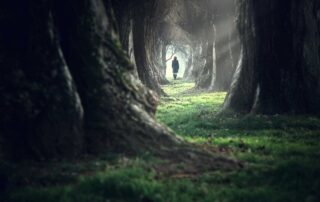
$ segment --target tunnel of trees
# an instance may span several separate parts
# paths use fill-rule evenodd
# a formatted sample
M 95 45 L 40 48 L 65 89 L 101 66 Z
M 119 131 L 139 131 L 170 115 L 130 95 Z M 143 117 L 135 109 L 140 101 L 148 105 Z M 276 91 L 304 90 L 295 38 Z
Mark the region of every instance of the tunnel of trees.
M 196 88 L 217 91 L 229 91 L 223 108 L 223 112 L 271 114 L 320 114 L 320 2 L 316 0 L 305 1 L 287 0 L 240 0 L 236 1 L 182 0 L 150 0 L 146 1 L 106 0 L 29 0 L 25 1 L 5 0 L 0 2 L 0 66 L 0 92 L 1 96 L 0 107 L 0 148 L 3 156 L 12 159 L 21 159 L 25 158 L 42 159 L 79 157 L 85 154 L 97 154 L 105 152 L 121 153 L 131 155 L 148 151 L 160 156 L 169 156 L 174 152 L 178 158 L 211 162 L 215 167 L 232 165 L 236 163 L 228 159 L 214 158 L 210 152 L 204 151 L 184 142 L 174 135 L 172 131 L 156 121 L 154 116 L 159 97 L 164 94 L 160 85 L 168 82 L 165 76 L 167 46 L 187 46 L 189 55 L 185 78 L 196 81 Z

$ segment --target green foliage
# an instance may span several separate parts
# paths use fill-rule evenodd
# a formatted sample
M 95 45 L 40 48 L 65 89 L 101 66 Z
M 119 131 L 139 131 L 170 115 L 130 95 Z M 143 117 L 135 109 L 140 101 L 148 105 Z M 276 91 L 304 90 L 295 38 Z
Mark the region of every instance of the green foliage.
M 240 159 L 244 162 L 245 168 L 236 171 L 228 172 L 221 171 L 210 173 L 202 173 L 198 175 L 182 178 L 161 178 L 152 167 L 148 166 L 157 160 L 145 154 L 140 160 L 123 160 L 115 166 L 110 166 L 109 156 L 104 158 L 104 164 L 100 162 L 101 167 L 106 164 L 108 165 L 98 173 L 82 175 L 77 183 L 72 183 L 68 185 L 52 186 L 32 186 L 15 191 L 10 194 L 10 201 L 28 201 L 36 202 L 48 201 L 63 202 L 128 201 L 183 202 L 204 201 L 208 202 L 221 201 L 231 202 L 236 201 L 259 201 L 263 202 L 278 201 L 303 201 L 312 202 L 320 201 L 320 149 L 320 120 L 314 117 L 260 116 L 216 116 L 223 102 L 225 93 L 196 92 L 192 90 L 193 84 L 174 80 L 174 83 L 163 87 L 171 97 L 162 99 L 157 116 L 160 121 L 169 126 L 178 134 L 188 141 L 200 144 L 210 144 L 217 148 L 221 153 Z M 75 172 L 75 168 L 70 163 L 63 166 L 64 172 L 70 171 Z M 112 157 L 112 162 L 116 162 L 116 157 Z

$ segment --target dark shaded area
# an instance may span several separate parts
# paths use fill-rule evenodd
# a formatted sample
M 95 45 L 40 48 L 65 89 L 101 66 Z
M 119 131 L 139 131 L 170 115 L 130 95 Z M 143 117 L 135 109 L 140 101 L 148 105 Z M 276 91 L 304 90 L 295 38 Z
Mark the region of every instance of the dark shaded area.
M 0 46 L 1 86 L 0 92 L 3 98 L 0 102 L 1 110 L 4 114 L 0 119 L 1 126 L 0 141 L 1 159 L 15 163 L 34 160 L 39 161 L 58 161 L 76 159 L 96 158 L 106 155 L 122 155 L 131 157 L 147 154 L 160 158 L 168 164 L 184 163 L 190 166 L 189 172 L 196 170 L 202 170 L 231 169 L 239 167 L 239 163 L 235 161 L 200 147 L 186 142 L 179 138 L 169 129 L 156 121 L 154 116 L 158 100 L 156 92 L 143 85 L 142 72 L 151 86 L 155 75 L 151 67 L 147 66 L 152 57 L 147 47 L 153 47 L 156 39 L 152 37 L 141 38 L 146 46 L 137 47 L 134 43 L 134 49 L 140 49 L 143 51 L 136 55 L 136 67 L 129 62 L 128 52 L 124 52 L 118 37 L 119 23 L 111 6 L 111 2 L 98 0 L 60 1 L 39 0 L 17 5 L 16 1 L 3 1 L 1 7 L 2 18 L 0 24 L 4 31 L 0 35 L 0 40 L 4 45 Z M 142 18 L 140 25 L 145 36 L 155 36 L 146 34 L 154 31 L 149 23 L 148 6 L 155 6 L 154 2 L 149 2 L 140 7 L 140 15 L 133 13 L 134 18 Z M 147 73 L 142 70 L 142 62 L 145 66 Z M 136 29 L 135 21 L 133 31 L 142 31 Z M 137 79 L 137 72 L 141 80 Z
M 239 42 L 235 24 L 235 5 L 232 0 L 224 1 L 210 1 L 206 0 L 196 1 L 170 0 L 160 1 L 152 0 L 147 3 L 137 2 L 114 1 L 116 18 L 118 19 L 118 26 L 120 33 L 121 42 L 125 50 L 127 50 L 132 62 L 136 65 L 137 74 L 142 83 L 154 91 L 159 95 L 164 94 L 159 84 L 167 84 L 166 73 L 166 64 L 167 60 L 166 56 L 169 51 L 169 47 L 174 47 L 175 49 L 189 57 L 184 75 L 184 79 L 191 81 L 196 81 L 196 87 L 199 89 L 206 89 L 218 91 L 227 91 L 230 85 L 232 78 L 239 56 Z M 191 49 L 186 51 L 184 47 L 188 47 Z
M 45 156 L 73 156 L 78 154 L 83 149 L 82 144 L 83 133 L 82 129 L 83 113 L 81 102 L 69 70 L 66 65 L 65 59 L 61 53 L 61 47 L 56 34 L 53 22 L 53 17 L 49 7 L 45 2 L 28 2 L 22 3 L 17 6 L 17 2 L 13 1 L 3 1 L 0 6 L 2 15 L 0 39 L 1 43 L 0 52 L 1 73 L 0 86 L 1 102 L 0 106 L 1 116 L 1 149 L 14 158 L 23 158 L 33 156 L 41 158 Z
M 258 1 L 239 1 L 239 27 L 242 45 L 242 56 L 241 63 L 235 75 L 233 84 L 225 103 L 225 109 L 238 112 L 272 114 L 286 113 L 291 114 L 319 114 L 319 92 L 320 87 L 319 82 L 320 75 L 319 72 L 320 62 L 319 45 L 320 41 L 319 28 L 319 1 L 300 2 L 294 1 L 270 1 L 266 2 Z
M 5 31 L 1 33 L 1 40 L 5 45 L 1 47 L 1 78 L 2 111 L 5 115 L 1 117 L 1 135 L 3 151 L 7 156 L 22 159 L 29 157 L 40 159 L 73 157 L 86 153 L 97 153 L 109 151 L 132 154 L 144 151 L 142 146 L 135 145 L 130 146 L 129 141 L 139 142 L 149 147 L 147 138 L 135 138 L 134 135 L 153 134 L 149 140 L 156 141 L 157 134 L 161 136 L 161 140 L 170 144 L 179 144 L 170 132 L 155 122 L 153 115 L 155 111 L 156 99 L 152 92 L 143 87 L 133 76 L 134 69 L 121 49 L 114 27 L 115 26 L 110 7 L 105 7 L 101 1 L 88 1 L 84 0 L 79 2 L 67 1 L 45 1 L 22 4 L 17 8 L 14 1 L 6 1 L 2 3 L 1 9 L 6 15 L 1 19 L 1 24 Z M 137 140 L 128 140 L 132 138 Z
M 259 0 L 217 1 L 201 0 L 197 1 L 169 0 L 128 1 L 122 0 L 27 0 L 23 2 L 15 0 L 2 0 L 0 6 L 0 158 L 11 163 L 33 160 L 37 162 L 52 160 L 58 162 L 64 159 L 82 160 L 89 156 L 93 158 L 108 154 L 130 156 L 149 154 L 166 161 L 163 167 L 170 170 L 170 165 L 186 165 L 181 170 L 189 174 L 197 172 L 240 168 L 243 164 L 223 156 L 211 147 L 205 148 L 187 142 L 175 136 L 174 132 L 158 122 L 155 117 L 159 96 L 164 95 L 161 85 L 168 82 L 165 77 L 165 67 L 167 48 L 173 46 L 181 48 L 188 47 L 189 58 L 184 79 L 195 81 L 197 90 L 202 89 L 214 91 L 229 91 L 222 111 L 235 113 L 280 114 L 303 114 L 320 115 L 320 2 L 316 0 L 305 1 L 287 0 Z M 6 189 L 10 181 L 5 173 L 11 171 L 10 164 L 5 172 L 0 172 L 0 189 Z M 214 124 L 203 124 L 209 128 L 218 126 Z M 241 42 L 241 50 L 237 46 Z

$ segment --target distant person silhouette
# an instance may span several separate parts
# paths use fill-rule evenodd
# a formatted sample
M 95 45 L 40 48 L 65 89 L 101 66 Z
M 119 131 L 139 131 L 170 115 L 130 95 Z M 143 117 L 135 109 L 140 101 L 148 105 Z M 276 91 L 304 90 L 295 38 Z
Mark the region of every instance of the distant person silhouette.
M 178 62 L 177 57 L 174 57 L 173 61 L 172 62 L 173 76 L 175 81 L 177 79 L 177 75 L 179 70 L 179 60 Z

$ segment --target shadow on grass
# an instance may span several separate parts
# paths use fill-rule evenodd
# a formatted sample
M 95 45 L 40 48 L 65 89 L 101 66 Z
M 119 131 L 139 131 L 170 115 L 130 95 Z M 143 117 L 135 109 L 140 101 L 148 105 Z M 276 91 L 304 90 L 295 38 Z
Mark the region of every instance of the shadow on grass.
M 179 135 L 189 141 L 204 146 L 211 145 L 230 156 L 245 161 L 245 168 L 234 171 L 220 171 L 203 173 L 196 176 L 179 174 L 169 177 L 161 177 L 154 168 L 145 165 L 157 161 L 148 155 L 137 161 L 127 160 L 114 164 L 110 162 L 116 162 L 119 157 L 107 157 L 101 162 L 95 162 L 87 164 L 79 164 L 67 163 L 59 167 L 49 178 L 45 177 L 39 181 L 49 182 L 51 178 L 57 181 L 47 184 L 37 183 L 15 189 L 6 196 L 5 201 L 41 202 L 45 201 L 90 202 L 123 201 L 162 202 L 187 202 L 200 201 L 213 202 L 217 201 L 236 202 L 258 202 L 289 201 L 298 202 L 302 201 L 311 202 L 320 201 L 320 118 L 304 116 L 299 117 L 285 116 L 217 116 L 226 94 L 205 92 L 197 93 L 187 90 L 192 88 L 194 84 L 177 81 L 175 83 L 164 86 L 164 90 L 172 97 L 162 100 L 156 117 L 164 124 L 168 125 Z M 0 168 L 0 179 L 13 180 L 6 177 L 14 169 L 5 165 Z M 63 175 L 63 173 L 81 173 L 68 179 L 69 175 Z

